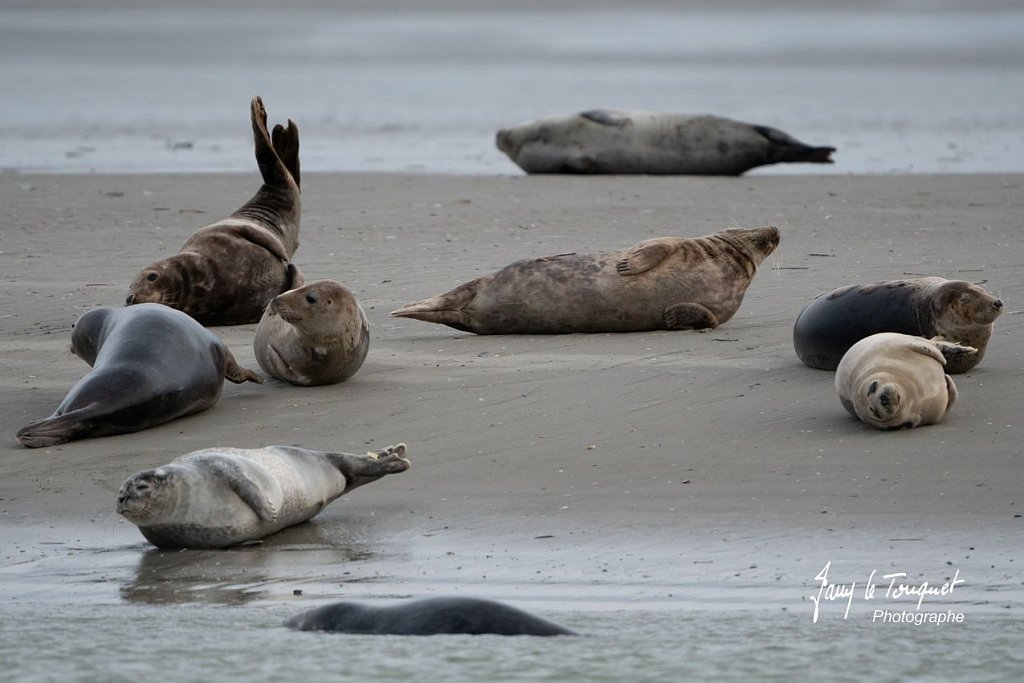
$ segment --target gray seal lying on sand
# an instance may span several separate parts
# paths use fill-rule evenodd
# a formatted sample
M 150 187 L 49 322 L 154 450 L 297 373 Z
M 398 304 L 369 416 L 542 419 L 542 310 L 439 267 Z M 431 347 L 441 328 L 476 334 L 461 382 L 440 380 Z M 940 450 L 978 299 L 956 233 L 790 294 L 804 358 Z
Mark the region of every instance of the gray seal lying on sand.
M 91 365 L 94 369 L 73 386 L 52 416 L 24 427 L 17 434 L 18 441 L 29 448 L 51 446 L 77 439 L 139 431 L 210 408 L 219 398 L 225 378 L 235 383 L 263 381 L 252 372 L 239 366 L 223 342 L 186 314 L 159 304 L 144 304 L 122 309 L 106 307 L 90 310 L 78 318 L 72 332 L 72 352 Z
M 250 105 L 255 144 L 255 154 L 264 183 L 251 199 L 228 218 L 200 229 L 188 238 L 178 254 L 152 263 L 136 276 L 130 286 L 125 305 L 149 302 L 162 303 L 186 312 L 205 325 L 231 325 L 257 322 L 272 296 L 302 285 L 303 278 L 290 259 L 298 247 L 300 211 L 299 133 L 295 124 L 289 120 L 287 128 L 276 124 L 271 137 L 266 126 L 267 115 L 260 97 L 255 97 Z
M 544 636 L 575 635 L 574 631 L 516 608 L 495 601 L 463 597 L 439 597 L 402 602 L 395 605 L 380 607 L 344 602 L 331 604 L 305 612 L 287 621 L 287 626 L 304 631 L 326 631 L 356 634 L 406 635 L 468 634 L 523 635 Z
M 749 124 L 711 115 L 691 115 L 638 111 L 596 110 L 565 116 L 555 116 L 533 120 L 497 133 L 496 146 L 527 173 L 739 175 L 754 167 L 785 162 L 832 163 L 833 147 L 808 145 L 775 128 Z
M 297 385 L 308 386 L 338 383 L 351 377 L 362 365 L 369 349 L 369 328 L 366 316 L 353 293 L 341 284 L 332 280 L 319 280 L 284 293 L 271 300 L 256 330 L 253 346 L 257 362 L 268 374 Z
M 872 427 L 885 430 L 908 428 L 940 423 L 954 404 L 958 395 L 954 382 L 944 371 L 948 357 L 973 355 L 977 350 L 955 344 L 896 333 L 878 333 L 857 341 L 843 357 L 836 371 L 835 388 L 842 404 L 849 413 Z
M 118 495 L 117 512 L 138 527 L 145 538 L 157 546 L 167 548 L 219 548 L 255 540 L 310 519 L 343 494 L 386 475 L 408 470 L 405 443 L 365 455 L 324 452 L 286 446 L 270 446 L 258 449 L 215 448 L 196 451 L 182 456 L 163 466 L 135 474 L 122 485 Z
M 518 261 L 498 271 L 463 284 L 450 291 L 393 311 L 391 315 L 428 321 L 479 334 L 554 334 L 580 332 L 624 332 L 663 329 L 673 330 L 714 328 L 729 320 L 738 309 L 760 263 L 777 248 L 781 236 L 775 227 L 726 229 L 700 238 L 665 237 L 645 240 L 624 251 L 559 255 Z
M 879 332 L 895 332 L 931 339 L 937 337 L 977 349 L 977 354 L 960 354 L 947 359 L 946 372 L 956 374 L 968 371 L 982 360 L 994 327 L 994 321 L 1002 314 L 1003 302 L 978 285 L 959 280 L 949 280 L 939 277 L 924 277 L 915 279 L 887 281 L 866 285 L 848 285 L 817 297 L 802 310 L 794 325 L 793 340 L 796 353 L 805 364 L 816 369 L 835 370 L 844 354 L 859 340 Z

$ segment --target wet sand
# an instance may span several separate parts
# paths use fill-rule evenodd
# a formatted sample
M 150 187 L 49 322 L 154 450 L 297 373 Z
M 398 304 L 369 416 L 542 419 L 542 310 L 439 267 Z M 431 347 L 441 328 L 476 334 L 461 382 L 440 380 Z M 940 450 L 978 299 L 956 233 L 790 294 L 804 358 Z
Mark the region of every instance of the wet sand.
M 371 321 L 371 350 L 364 366 L 352 380 L 332 387 L 226 385 L 218 405 L 204 413 L 139 433 L 29 451 L 13 440 L 17 428 L 49 414 L 88 367 L 68 352 L 71 322 L 91 306 L 120 304 L 133 273 L 156 258 L 174 253 L 192 231 L 227 214 L 252 194 L 258 180 L 252 175 L 49 176 L 7 174 L 0 188 L 5 214 L 0 240 L 0 305 L 2 389 L 0 596 L 8 607 L 21 603 L 322 601 L 326 598 L 464 593 L 560 608 L 786 608 L 809 618 L 816 574 L 830 560 L 835 581 L 864 580 L 873 568 L 939 584 L 956 571 L 966 582 L 955 601 L 968 613 L 1021 606 L 1022 527 L 1020 390 L 1024 355 L 1021 217 L 1024 213 L 1024 177 L 1018 175 L 698 178 L 502 177 L 315 174 L 304 177 L 304 210 L 297 261 L 309 279 L 331 276 L 355 291 Z M 477 336 L 422 322 L 389 318 L 387 312 L 523 257 L 617 248 L 659 235 L 697 236 L 727 226 L 765 224 L 783 231 L 779 260 L 763 264 L 735 318 L 714 331 L 532 337 Z M 956 379 L 961 401 L 942 425 L 894 433 L 877 432 L 846 416 L 832 390 L 833 374 L 804 368 L 791 349 L 791 322 L 812 296 L 841 284 L 928 274 L 981 282 L 1008 302 L 982 365 Z M 284 532 L 259 546 L 224 552 L 152 552 L 135 528 L 112 513 L 116 491 L 126 476 L 196 448 L 281 443 L 356 452 L 407 441 L 413 468 L 342 497 L 311 523 Z M 242 364 L 255 369 L 250 325 L 215 329 Z

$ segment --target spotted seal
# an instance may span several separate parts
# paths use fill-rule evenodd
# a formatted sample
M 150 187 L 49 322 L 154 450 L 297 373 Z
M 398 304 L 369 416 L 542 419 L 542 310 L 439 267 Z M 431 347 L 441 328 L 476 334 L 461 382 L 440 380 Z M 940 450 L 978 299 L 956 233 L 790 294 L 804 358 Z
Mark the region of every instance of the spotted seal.
M 554 116 L 534 120 L 497 132 L 496 146 L 527 173 L 722 175 L 737 176 L 757 166 L 788 162 L 831 163 L 834 147 L 808 145 L 777 129 L 710 115 L 688 115 L 641 111 L 596 110 L 565 116 Z
M 673 330 L 714 328 L 728 321 L 737 311 L 759 265 L 779 245 L 780 233 L 775 227 L 726 229 L 700 238 L 663 237 L 642 241 L 623 251 L 588 254 L 563 254 L 519 261 L 489 275 L 467 282 L 448 292 L 395 310 L 391 315 L 428 321 L 479 334 L 554 334 L 578 332 L 622 332 L 664 329 Z
M 270 446 L 258 449 L 212 448 L 186 454 L 166 465 L 134 474 L 120 487 L 116 511 L 137 526 L 145 538 L 160 548 L 219 548 L 256 540 L 312 518 L 340 496 L 389 474 L 405 471 L 409 466 L 404 443 L 373 453 L 359 455 L 318 451 L 288 446 Z
M 149 303 L 121 309 L 106 307 L 90 310 L 78 318 L 72 330 L 72 352 L 93 367 L 92 371 L 75 384 L 51 416 L 22 428 L 16 435 L 19 443 L 32 448 L 57 445 L 71 440 L 139 431 L 208 409 L 219 399 L 224 378 L 235 383 L 263 381 L 256 374 L 239 366 L 224 343 L 186 314 L 162 305 Z
M 369 328 L 366 316 L 353 293 L 343 285 L 333 280 L 318 280 L 284 293 L 271 300 L 256 330 L 253 345 L 256 359 L 265 372 L 277 378 L 302 386 L 333 384 L 349 379 L 361 366 L 369 349 Z
M 130 285 L 126 305 L 149 302 L 162 303 L 186 312 L 205 325 L 230 325 L 258 322 L 267 304 L 275 295 L 302 285 L 304 279 L 291 259 L 298 246 L 300 211 L 299 128 L 289 119 L 287 127 L 276 125 L 271 136 L 267 129 L 267 115 L 261 99 L 255 96 L 251 104 L 251 117 L 255 143 L 255 154 L 264 183 L 251 199 L 228 218 L 202 228 L 190 236 L 178 254 L 152 263 L 136 276 Z
M 960 280 L 949 280 L 938 276 L 878 282 L 867 285 L 848 285 L 819 296 L 804 307 L 793 326 L 793 341 L 796 354 L 808 367 L 834 371 L 844 354 L 858 340 L 879 332 L 896 332 L 930 339 L 936 337 L 975 348 L 977 354 L 962 354 L 948 360 L 945 371 L 951 374 L 963 373 L 976 366 L 983 358 L 997 319 L 1003 311 L 1003 302 L 979 285 Z
M 836 371 L 835 388 L 842 404 L 849 413 L 872 427 L 885 430 L 908 428 L 940 423 L 955 403 L 958 395 L 954 381 L 943 371 L 949 357 L 974 355 L 975 349 L 951 343 L 896 333 L 878 333 L 858 341 L 844 355 Z
M 459 634 L 479 635 L 490 634 L 510 636 L 515 635 L 550 636 L 576 634 L 572 630 L 514 607 L 495 601 L 466 597 L 437 597 L 402 602 L 386 606 L 376 606 L 347 602 L 334 603 L 310 610 L 288 620 L 285 625 L 303 631 L 325 631 L 355 634 L 420 635 Z

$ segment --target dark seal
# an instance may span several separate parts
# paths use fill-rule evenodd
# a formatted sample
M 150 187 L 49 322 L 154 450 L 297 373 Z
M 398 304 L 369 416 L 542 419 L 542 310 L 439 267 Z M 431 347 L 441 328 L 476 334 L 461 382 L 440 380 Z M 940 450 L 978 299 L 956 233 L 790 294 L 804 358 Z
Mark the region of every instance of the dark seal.
M 849 285 L 817 297 L 802 310 L 794 325 L 793 338 L 796 354 L 808 367 L 834 371 L 845 353 L 859 340 L 878 333 L 893 332 L 930 339 L 937 338 L 977 349 L 977 354 L 955 354 L 947 359 L 945 371 L 951 374 L 963 373 L 977 365 L 983 357 L 996 320 L 1002 312 L 1003 302 L 978 285 L 969 282 L 938 277 L 925 277 L 916 279 L 887 281 L 866 285 Z
M 78 439 L 139 431 L 210 408 L 219 398 L 225 378 L 235 383 L 262 381 L 254 373 L 239 366 L 225 344 L 193 319 L 181 312 L 158 304 L 146 304 L 122 309 L 103 307 L 86 312 L 77 321 L 72 332 L 72 352 L 93 367 L 92 371 L 75 384 L 51 416 L 22 428 L 17 434 L 17 440 L 26 447 L 47 447 Z
M 737 176 L 757 166 L 794 162 L 831 163 L 834 147 L 808 145 L 778 129 L 710 115 L 693 115 L 640 111 L 594 110 L 566 116 L 554 116 L 534 120 L 497 132 L 496 146 L 527 173 L 722 175 Z
M 572 630 L 519 609 L 495 601 L 464 597 L 438 597 L 405 602 L 390 606 L 376 607 L 355 603 L 342 602 L 328 605 L 305 612 L 287 621 L 287 626 L 304 631 L 325 631 L 355 634 L 408 635 L 464 634 L 475 635 L 491 634 L 508 636 L 519 635 L 548 636 L 576 634 Z
M 725 323 L 736 313 L 760 263 L 779 246 L 780 232 L 771 226 L 756 228 L 732 228 L 699 238 L 664 237 L 646 240 L 622 251 L 587 254 L 563 254 L 515 262 L 496 272 L 465 283 L 448 292 L 395 310 L 390 315 L 428 321 L 479 334 L 544 334 L 618 332 L 658 330 L 711 329 Z
M 267 129 L 267 116 L 261 98 L 255 97 L 251 105 L 251 117 L 255 143 L 255 154 L 264 183 L 251 199 L 228 218 L 200 229 L 188 238 L 178 254 L 152 263 L 136 276 L 130 286 L 125 305 L 149 302 L 161 303 L 186 312 L 204 325 L 232 325 L 258 322 L 268 302 L 276 295 L 302 285 L 304 279 L 290 260 L 298 246 L 300 210 L 299 133 L 290 119 L 287 126 L 275 125 L 272 136 Z

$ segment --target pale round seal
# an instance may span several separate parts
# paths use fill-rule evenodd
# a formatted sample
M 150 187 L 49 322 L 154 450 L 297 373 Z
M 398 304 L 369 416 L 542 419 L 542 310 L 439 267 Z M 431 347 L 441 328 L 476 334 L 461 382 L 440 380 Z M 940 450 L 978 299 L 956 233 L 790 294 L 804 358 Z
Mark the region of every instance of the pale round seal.
M 318 280 L 284 293 L 271 300 L 256 330 L 253 346 L 257 361 L 264 371 L 277 378 L 297 385 L 308 386 L 338 383 L 351 377 L 362 365 L 369 349 L 369 328 L 366 316 L 353 293 L 340 283 L 332 280 Z
M 555 116 L 533 120 L 497 133 L 496 146 L 527 173 L 642 174 L 738 175 L 754 167 L 785 162 L 832 163 L 831 156 L 836 148 L 810 146 L 777 129 L 709 115 L 687 115 L 640 111 L 594 110 L 566 116 Z
M 794 347 L 799 358 L 807 365 L 815 369 L 835 370 L 841 358 L 855 342 L 875 333 L 894 332 L 929 338 L 937 337 L 977 349 L 977 353 L 947 359 L 946 371 L 952 374 L 967 372 L 982 360 L 994 327 L 994 322 L 1003 311 L 1003 302 L 978 285 L 959 280 L 949 280 L 939 277 L 924 277 L 914 279 L 879 282 L 867 285 L 848 285 L 817 297 L 802 310 L 795 323 L 793 333 Z
M 228 218 L 200 229 L 188 238 L 178 254 L 152 263 L 136 276 L 129 288 L 126 305 L 148 302 L 162 303 L 186 312 L 205 325 L 231 325 L 257 322 L 271 297 L 303 284 L 302 276 L 290 260 L 298 246 L 300 210 L 299 136 L 297 126 L 290 120 L 287 127 L 275 125 L 272 137 L 266 126 L 267 115 L 260 97 L 252 99 L 251 115 L 256 157 L 263 179 L 263 185 L 251 199 Z
M 364 455 L 323 452 L 288 446 L 270 446 L 259 449 L 213 448 L 186 454 L 163 466 L 135 474 L 122 485 L 118 495 L 117 512 L 138 527 L 145 538 L 156 546 L 171 548 L 218 548 L 255 540 L 310 519 L 343 494 L 389 474 L 405 471 L 411 463 L 405 458 L 406 446 L 401 444 Z
M 851 414 L 872 427 L 885 430 L 907 428 L 940 423 L 958 398 L 954 382 L 944 371 L 947 357 L 977 353 L 973 348 L 896 333 L 878 333 L 860 340 L 849 349 L 838 365 L 835 380 L 836 391 L 844 408 Z
M 346 602 L 336 603 L 310 610 L 288 620 L 285 625 L 303 631 L 324 631 L 356 634 L 397 635 L 482 634 L 547 636 L 564 635 L 575 635 L 574 631 L 553 622 L 500 602 L 468 597 L 438 597 L 401 602 L 386 606 L 375 606 Z
M 490 275 L 477 278 L 450 291 L 394 311 L 393 316 L 420 319 L 480 334 L 554 334 L 578 332 L 622 332 L 664 329 L 674 330 L 714 328 L 729 320 L 738 309 L 760 263 L 777 248 L 781 236 L 775 227 L 726 229 L 700 238 L 665 237 L 645 240 L 626 250 L 582 255 L 573 253 L 518 261 Z
M 224 343 L 186 314 L 159 304 L 145 304 L 122 309 L 105 307 L 91 310 L 79 317 L 72 331 L 72 351 L 94 369 L 74 385 L 51 416 L 22 428 L 17 434 L 18 441 L 28 447 L 51 446 L 77 439 L 139 431 L 210 408 L 219 398 L 225 378 L 235 383 L 263 381 L 252 372 L 239 366 Z

